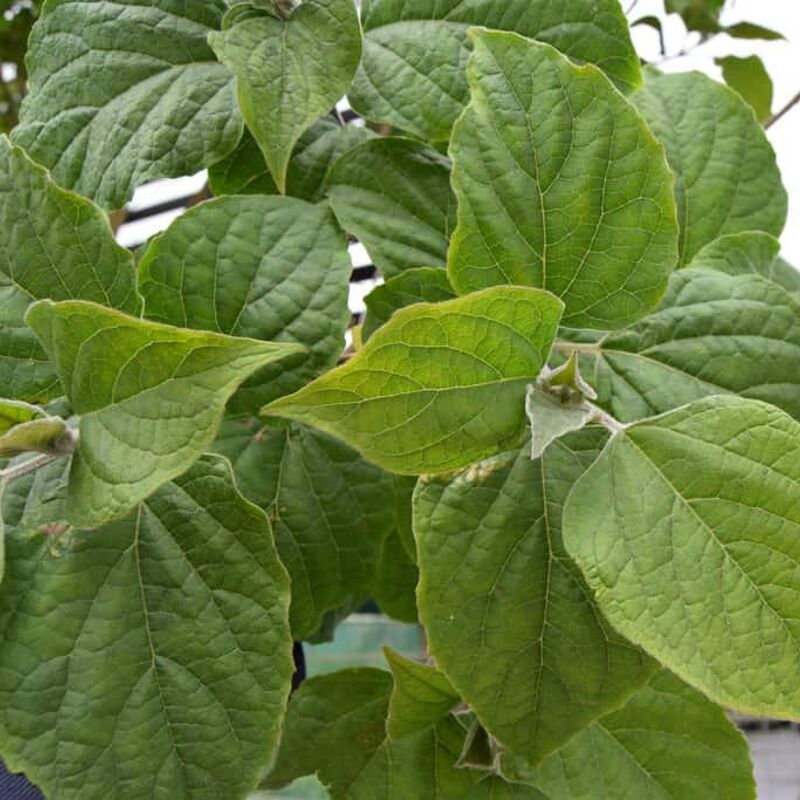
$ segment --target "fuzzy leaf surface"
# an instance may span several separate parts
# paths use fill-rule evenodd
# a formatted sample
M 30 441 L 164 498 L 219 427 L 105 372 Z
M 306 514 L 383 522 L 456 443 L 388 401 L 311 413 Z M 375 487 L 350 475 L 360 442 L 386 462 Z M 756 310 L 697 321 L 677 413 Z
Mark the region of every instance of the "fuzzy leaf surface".
M 452 299 L 456 296 L 450 284 L 445 270 L 429 267 L 408 269 L 373 289 L 365 299 L 367 313 L 362 329 L 362 335 L 364 342 L 399 309 L 420 302 L 437 302 Z
M 720 708 L 663 669 L 621 709 L 593 723 L 552 756 L 537 770 L 530 771 L 525 777 L 552 799 L 588 800 L 630 797 L 639 800 L 755 800 L 755 785 L 746 741 Z
M 767 404 L 735 397 L 717 396 L 695 402 L 658 417 L 635 424 L 612 437 L 600 457 L 574 486 L 564 510 L 564 543 L 582 570 L 602 612 L 620 633 L 637 643 L 676 674 L 722 705 L 759 716 L 800 717 L 800 625 L 797 613 L 800 594 L 800 473 L 796 455 L 800 424 L 781 411 Z
M 547 292 L 524 287 L 496 287 L 438 304 L 422 303 L 399 310 L 349 361 L 290 396 L 277 400 L 261 411 L 312 424 L 348 442 L 370 460 L 387 469 L 402 474 L 434 473 L 463 466 L 491 453 L 520 437 L 523 428 L 525 386 L 538 375 L 547 357 L 563 306 L 559 300 Z
M 45 171 L 4 136 L 0 138 L 0 386 L 7 397 L 40 402 L 59 394 L 57 377 L 34 333 L 24 323 L 25 312 L 34 300 L 46 298 L 58 300 L 85 299 L 133 313 L 139 308 L 131 254 L 115 243 L 107 218 L 90 202 L 57 186 Z
M 413 267 L 445 267 L 450 235 L 455 226 L 456 201 L 450 186 L 450 162 L 437 152 L 414 140 L 394 137 L 381 137 L 365 143 L 351 150 L 336 162 L 328 178 L 328 191 L 333 209 L 342 226 L 360 240 L 383 275 L 387 279 Z
M 542 760 L 594 719 L 620 704 L 653 673 L 654 663 L 616 633 L 602 617 L 583 578 L 566 553 L 561 538 L 561 513 L 568 491 L 599 454 L 605 435 L 597 429 L 588 429 L 554 441 L 541 459 L 531 461 L 529 446 L 494 457 L 459 472 L 420 481 L 414 497 L 414 523 L 421 580 L 418 592 L 420 616 L 428 635 L 429 650 L 438 665 L 487 728 L 506 747 L 532 764 Z
M 218 457 L 204 457 L 179 478 L 162 486 L 130 515 L 95 530 L 74 532 L 61 538 L 14 536 L 7 541 L 12 558 L 0 592 L 0 695 L 4 711 L 0 725 L 0 751 L 12 768 L 21 769 L 50 796 L 71 800 L 209 800 L 242 795 L 255 784 L 277 742 L 293 668 L 288 621 L 289 580 L 277 557 L 265 515 L 236 492 L 228 464 Z
M 235 145 L 243 129 L 230 72 L 217 62 L 205 38 L 220 26 L 226 6 L 223 0 L 155 0 L 146 3 L 135 0 L 49 0 L 32 31 L 28 46 L 30 89 L 21 109 L 21 124 L 14 130 L 14 141 L 50 170 L 58 183 L 88 197 L 107 210 L 122 208 L 137 186 L 149 180 L 192 174 L 226 155 Z
M 123 515 L 165 482 L 185 471 L 204 451 L 215 436 L 227 400 L 246 376 L 268 363 L 297 352 L 298 345 L 272 343 L 176 328 L 131 317 L 91 303 L 38 301 L 28 312 L 27 320 L 50 355 L 75 413 L 80 415 L 79 442 L 72 459 L 67 500 L 68 521 L 79 527 L 90 527 Z
M 350 318 L 347 296 L 351 265 L 344 239 L 328 207 L 285 197 L 231 196 L 204 202 L 182 215 L 150 243 L 139 265 L 139 287 L 145 302 L 145 318 L 185 328 L 212 331 L 238 337 L 299 344 L 306 349 L 261 370 L 246 380 L 228 406 L 231 413 L 256 412 L 264 403 L 294 391 L 333 365 L 344 346 L 344 333 Z
M 361 35 L 356 9 L 352 0 L 304 0 L 285 20 L 268 13 L 260 15 L 234 7 L 229 12 L 222 32 L 211 32 L 209 43 L 219 58 L 236 75 L 237 95 L 244 119 L 262 151 L 270 172 L 280 193 L 285 193 L 288 167 L 292 152 L 301 135 L 323 114 L 327 113 L 346 92 L 360 59 Z
M 606 335 L 598 344 L 586 347 L 595 356 L 594 381 L 600 402 L 625 423 L 661 413 L 702 397 L 732 393 L 773 403 L 800 419 L 800 302 L 772 281 L 755 274 L 732 275 L 706 269 L 683 269 L 671 277 L 669 290 L 658 310 L 629 328 Z
M 648 75 L 643 88 L 632 97 L 650 127 L 665 147 L 669 163 L 675 175 L 675 191 L 681 235 L 680 248 L 681 264 L 688 264 L 700 249 L 721 235 L 757 229 L 778 237 L 783 228 L 787 211 L 787 196 L 777 167 L 773 150 L 751 109 L 736 92 L 697 72 L 668 75 Z
M 617 328 L 641 316 L 659 301 L 677 259 L 677 227 L 670 172 L 662 148 L 636 111 L 596 67 L 578 67 L 550 46 L 514 34 L 476 29 L 471 32 L 475 48 L 466 70 L 473 98 L 454 129 L 449 151 L 453 162 L 453 185 L 458 201 L 458 223 L 448 255 L 448 274 L 458 294 L 498 284 L 539 286 L 559 295 L 566 305 L 564 324 L 572 327 Z
M 373 0 L 363 6 L 362 19 L 365 35 L 362 61 L 348 96 L 354 107 L 367 118 L 388 123 L 428 140 L 447 141 L 453 124 L 469 100 L 469 89 L 463 70 L 472 47 L 466 30 L 473 25 L 514 32 L 551 44 L 573 60 L 598 64 L 620 88 L 629 89 L 639 85 L 641 79 L 638 59 L 631 43 L 625 18 L 617 0 L 513 0 L 500 4 L 486 0 Z
M 307 638 L 319 628 L 326 613 L 366 595 L 380 559 L 384 540 L 391 530 L 395 519 L 393 478 L 360 457 L 355 451 L 324 433 L 296 424 L 284 429 L 261 428 L 257 423 L 227 420 L 213 448 L 230 459 L 242 492 L 267 511 L 273 526 L 279 553 L 292 579 L 291 625 L 295 639 Z

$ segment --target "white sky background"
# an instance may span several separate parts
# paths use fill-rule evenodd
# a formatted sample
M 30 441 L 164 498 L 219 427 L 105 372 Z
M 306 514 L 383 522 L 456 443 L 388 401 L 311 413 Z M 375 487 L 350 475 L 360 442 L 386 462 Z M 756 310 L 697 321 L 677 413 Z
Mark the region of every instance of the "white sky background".
M 688 55 L 668 60 L 658 66 L 666 73 L 696 69 L 722 81 L 721 71 L 714 63 L 714 56 L 734 55 L 738 56 L 759 55 L 774 83 L 773 112 L 781 108 L 800 88 L 800 0 L 734 0 L 725 11 L 721 21 L 726 25 L 742 21 L 759 24 L 782 33 L 787 41 L 738 40 L 722 34 L 700 46 Z M 766 131 L 776 152 L 784 183 L 789 194 L 789 215 L 781 240 L 783 257 L 800 269 L 800 103 Z M 688 36 L 679 17 L 674 14 L 668 16 L 663 13 L 663 0 L 638 0 L 628 16 L 631 22 L 645 15 L 657 15 L 662 21 L 668 56 L 696 43 L 699 37 L 696 33 Z M 632 29 L 632 36 L 638 52 L 649 61 L 656 62 L 661 59 L 657 31 L 641 24 Z M 622 0 L 624 8 L 629 8 L 633 0 Z

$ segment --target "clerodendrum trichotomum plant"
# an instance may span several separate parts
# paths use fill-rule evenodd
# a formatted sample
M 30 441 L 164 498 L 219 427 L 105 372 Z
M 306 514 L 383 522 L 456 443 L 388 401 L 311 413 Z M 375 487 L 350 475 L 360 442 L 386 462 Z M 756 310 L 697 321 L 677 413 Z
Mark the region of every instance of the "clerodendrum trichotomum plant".
M 4 569 L 0 595 L 0 755 L 55 800 L 228 800 L 314 774 L 333 800 L 745 800 L 756 796 L 747 747 L 724 711 L 800 719 L 800 277 L 777 253 L 787 202 L 773 153 L 752 108 L 734 91 L 697 73 L 667 75 L 639 65 L 618 0 L 362 0 L 226 3 L 221 0 L 47 0 L 28 44 L 29 91 L 10 139 L 0 139 L 0 436 Z M 293 642 L 312 639 L 366 599 L 425 628 L 430 658 L 424 665 L 387 651 L 388 669 L 348 669 L 308 680 L 291 696 Z M 108 217 L 147 179 L 190 174 L 206 167 L 213 198 L 193 207 L 133 256 L 113 239 Z M 346 233 L 363 243 L 386 282 L 371 293 L 357 345 L 342 357 L 350 272 Z M 369 126 L 343 125 L 327 112 L 344 94 Z

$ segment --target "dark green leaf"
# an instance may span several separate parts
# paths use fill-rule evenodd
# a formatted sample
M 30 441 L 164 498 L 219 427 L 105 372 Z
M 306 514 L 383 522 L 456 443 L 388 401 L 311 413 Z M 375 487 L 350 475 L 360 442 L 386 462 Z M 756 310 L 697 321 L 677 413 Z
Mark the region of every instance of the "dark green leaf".
M 282 197 L 230 196 L 203 203 L 180 216 L 166 231 L 151 242 L 139 265 L 139 287 L 145 301 L 144 316 L 159 322 L 242 337 L 303 345 L 305 349 L 278 363 L 265 367 L 247 380 L 228 406 L 232 413 L 254 413 L 266 402 L 296 390 L 335 363 L 344 346 L 344 333 L 350 318 L 347 296 L 351 265 L 344 238 L 327 206 Z
M 455 200 L 450 187 L 450 166 L 448 160 L 433 150 L 410 139 L 384 137 L 367 142 L 351 150 L 335 163 L 328 178 L 328 191 L 333 209 L 343 227 L 359 239 L 385 277 L 394 276 L 406 269 L 425 266 L 445 267 L 450 234 L 455 225 Z

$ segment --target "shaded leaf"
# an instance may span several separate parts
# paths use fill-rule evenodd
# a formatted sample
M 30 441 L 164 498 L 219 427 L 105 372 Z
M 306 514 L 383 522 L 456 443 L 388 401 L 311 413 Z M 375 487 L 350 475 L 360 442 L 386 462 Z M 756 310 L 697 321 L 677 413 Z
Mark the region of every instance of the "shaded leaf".
M 507 749 L 534 764 L 562 745 L 595 718 L 619 705 L 653 673 L 653 663 L 616 633 L 601 616 L 580 573 L 565 552 L 561 539 L 561 510 L 571 486 L 598 456 L 606 433 L 593 428 L 554 441 L 541 460 L 531 461 L 528 447 L 499 455 L 454 474 L 420 480 L 414 499 L 414 524 L 420 573 L 418 603 L 432 657 L 487 728 Z
M 295 639 L 309 638 L 320 626 L 325 613 L 366 596 L 381 556 L 383 542 L 395 523 L 393 477 L 365 461 L 352 449 L 322 433 L 296 424 L 280 429 L 266 428 L 261 431 L 258 423 L 227 420 L 213 448 L 232 461 L 238 483 L 245 495 L 266 510 L 273 524 L 279 553 L 292 579 L 291 625 Z
M 325 182 L 331 167 L 337 159 L 351 148 L 375 136 L 368 128 L 337 123 L 329 114 L 315 121 L 300 137 L 294 148 L 288 167 L 286 194 L 313 202 L 321 200 L 325 193 Z M 209 185 L 214 195 L 233 194 L 279 194 L 278 190 L 270 174 L 258 143 L 246 129 L 240 142 L 231 154 L 209 168 Z
M 643 89 L 632 97 L 650 127 L 665 147 L 668 159 L 676 179 L 675 188 L 681 234 L 681 264 L 689 263 L 701 248 L 721 235 L 751 230 L 760 230 L 778 237 L 783 228 L 786 216 L 787 198 L 775 160 L 775 155 L 762 128 L 754 118 L 752 111 L 734 91 L 699 73 L 692 72 L 670 75 L 648 74 Z
M 551 47 L 510 34 L 475 29 L 472 33 L 475 47 L 467 69 L 473 99 L 454 129 L 450 150 L 453 161 L 453 185 L 459 203 L 457 224 L 448 257 L 448 275 L 458 294 L 498 284 L 541 286 L 561 297 L 566 306 L 564 324 L 573 327 L 616 328 L 641 316 L 660 299 L 677 256 L 677 232 L 670 174 L 662 150 L 639 115 L 598 70 L 590 67 L 578 68 Z
M 181 215 L 166 231 L 151 241 L 139 265 L 139 287 L 145 302 L 144 317 L 168 324 L 250 338 L 303 345 L 305 349 L 264 368 L 246 380 L 230 402 L 230 413 L 256 412 L 262 404 L 297 389 L 333 365 L 344 347 L 344 333 L 350 318 L 347 296 L 351 265 L 344 239 L 328 207 L 282 197 L 230 196 L 203 203 Z
M 517 440 L 523 429 L 525 385 L 537 376 L 547 357 L 562 309 L 561 301 L 544 291 L 520 287 L 497 287 L 440 303 L 415 305 L 398 311 L 350 360 L 295 393 L 266 406 L 262 412 L 307 422 L 342 438 L 378 465 L 402 474 L 440 472 L 467 464 Z
M 44 168 L 37 165 L 19 148 L 13 147 L 4 135 L 0 140 L 0 302 L 0 385 L 7 396 L 30 401 L 43 401 L 59 394 L 57 377 L 34 333 L 24 324 L 24 314 L 32 301 L 44 298 L 60 300 L 87 299 L 133 313 L 139 308 L 131 255 L 115 243 L 107 218 L 91 203 L 56 186 Z
M 564 541 L 568 551 L 579 564 L 603 612 L 618 631 L 640 645 L 672 671 L 721 704 L 747 713 L 794 718 L 800 717 L 800 687 L 795 677 L 800 669 L 800 635 L 796 611 L 800 593 L 800 470 L 796 456 L 800 424 L 783 412 L 765 404 L 740 398 L 719 396 L 701 400 L 654 419 L 642 421 L 615 435 L 597 460 L 573 487 L 564 511 Z
M 155 0 L 145 3 L 135 0 L 49 0 L 33 29 L 28 45 L 29 92 L 21 111 L 21 124 L 14 130 L 14 140 L 51 171 L 56 182 L 90 198 L 106 209 L 121 208 L 137 186 L 151 179 L 189 175 L 226 155 L 235 145 L 242 128 L 229 71 L 215 60 L 205 38 L 219 26 L 226 6 L 223 0 Z
M 755 800 L 755 785 L 746 741 L 719 707 L 663 669 L 621 709 L 595 722 L 547 760 L 540 769 L 527 771 L 525 778 L 555 800 L 594 800 L 599 797 L 610 798 L 634 797 L 638 800 Z
M 727 26 L 723 29 L 725 33 L 735 38 L 746 39 L 779 40 L 786 38 L 782 34 L 770 29 L 753 23 L 745 22 L 741 22 L 733 25 Z
M 207 39 L 214 51 L 236 76 L 238 102 L 246 122 L 263 153 L 270 172 L 280 192 L 285 193 L 289 161 L 293 150 L 301 135 L 319 117 L 330 109 L 347 90 L 360 59 L 361 35 L 356 9 L 352 0 L 305 0 L 286 19 L 267 14 L 258 15 L 246 7 L 234 6 L 229 12 L 222 32 L 212 32 Z
M 94 530 L 59 538 L 13 536 L 8 542 L 12 557 L 0 594 L 0 696 L 4 710 L 0 724 L 0 750 L 7 761 L 24 772 L 50 796 L 78 800 L 138 800 L 143 797 L 206 800 L 242 794 L 254 785 L 277 742 L 292 671 L 291 642 L 287 621 L 289 582 L 276 554 L 265 516 L 236 492 L 228 466 L 222 459 L 206 456 L 175 481 L 166 484 L 129 516 Z
M 761 59 L 757 56 L 751 56 L 743 58 L 732 56 L 727 56 L 720 58 L 715 58 L 715 63 L 721 67 L 724 79 L 727 84 L 741 95 L 744 100 L 752 107 L 759 121 L 763 122 L 771 116 L 772 111 L 773 85 Z
M 751 274 L 759 274 L 771 279 L 771 266 L 779 253 L 780 247 L 778 240 L 768 234 L 758 231 L 750 231 L 741 233 L 721 236 L 703 247 L 693 258 L 688 267 L 718 270 L 732 275 Z
M 622 88 L 628 89 L 640 83 L 639 61 L 631 43 L 624 15 L 616 0 L 514 0 L 500 4 L 487 0 L 371 0 L 364 8 L 361 18 L 365 33 L 363 59 L 347 97 L 355 108 L 368 119 L 387 122 L 427 140 L 446 141 L 454 122 L 470 98 L 464 70 L 471 46 L 466 30 L 473 25 L 516 32 L 549 43 L 576 61 L 597 63 Z
M 384 653 L 392 673 L 394 684 L 390 700 L 387 721 L 387 734 L 394 739 L 401 739 L 417 733 L 435 725 L 461 702 L 461 698 L 451 685 L 445 676 L 434 667 L 410 660 L 384 646 Z
M 88 527 L 122 515 L 164 483 L 185 471 L 213 440 L 227 401 L 244 378 L 262 365 L 296 352 L 298 345 L 276 344 L 182 329 L 137 319 L 91 303 L 38 301 L 29 309 L 27 320 L 51 356 L 69 401 L 80 418 L 80 438 L 72 460 L 67 499 L 67 518 L 73 525 Z
M 419 575 L 414 559 L 409 554 L 398 532 L 394 530 L 382 541 L 380 554 L 370 588 L 370 592 L 382 612 L 388 616 L 401 622 L 416 623 L 418 619 L 415 593 Z
M 446 158 L 435 151 L 411 139 L 383 137 L 365 143 L 351 150 L 335 163 L 328 178 L 328 192 L 333 209 L 343 227 L 357 237 L 367 249 L 375 264 L 386 277 L 394 276 L 406 269 L 424 266 L 445 267 L 450 233 L 455 225 L 455 200 L 450 187 L 450 165 Z
M 407 269 L 372 290 L 365 298 L 366 314 L 362 332 L 364 342 L 400 308 L 420 302 L 429 302 L 433 303 L 451 299 L 456 296 L 450 284 L 445 270 L 428 267 Z

